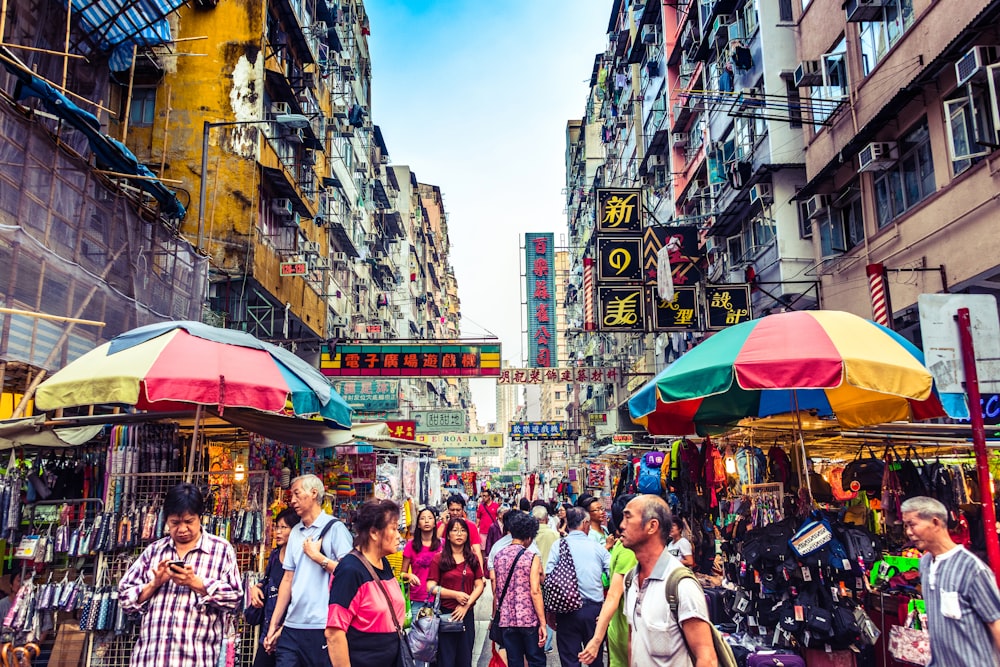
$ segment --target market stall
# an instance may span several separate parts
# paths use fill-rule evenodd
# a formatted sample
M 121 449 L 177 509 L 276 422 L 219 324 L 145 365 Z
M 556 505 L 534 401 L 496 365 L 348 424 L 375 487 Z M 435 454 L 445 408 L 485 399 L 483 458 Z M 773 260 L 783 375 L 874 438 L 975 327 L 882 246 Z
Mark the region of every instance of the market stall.
M 992 503 L 992 488 L 982 489 L 980 498 L 968 491 L 970 450 L 951 460 L 935 447 L 909 450 L 905 440 L 874 445 L 862 439 L 832 447 L 813 447 L 813 432 L 826 434 L 878 424 L 946 416 L 918 350 L 893 332 L 846 313 L 813 311 L 775 315 L 722 330 L 675 362 L 629 400 L 630 415 L 653 435 L 671 436 L 656 455 L 635 461 L 634 480 L 651 479 L 658 458 L 660 491 L 678 515 L 687 519 L 694 542 L 705 545 L 696 561 L 720 599 L 728 600 L 713 621 L 730 631 L 730 641 L 744 651 L 800 652 L 809 664 L 826 664 L 832 653 L 847 664 L 894 664 L 887 650 L 889 636 L 907 610 L 920 605 L 908 600 L 916 593 L 909 569 L 915 564 L 906 550 L 898 504 L 914 494 L 946 498 L 957 527 L 966 526 L 975 504 Z M 712 568 L 716 544 L 722 548 Z M 922 461 L 920 451 L 932 452 Z

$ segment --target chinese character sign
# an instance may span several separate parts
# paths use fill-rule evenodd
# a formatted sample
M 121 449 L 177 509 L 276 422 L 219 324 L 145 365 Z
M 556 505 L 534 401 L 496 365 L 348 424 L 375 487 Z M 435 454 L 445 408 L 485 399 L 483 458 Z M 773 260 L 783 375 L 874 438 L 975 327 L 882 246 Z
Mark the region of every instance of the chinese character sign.
M 566 424 L 559 422 L 512 422 L 510 426 L 508 436 L 511 440 L 568 440 L 577 438 L 580 434 L 580 429 L 569 429 Z
M 751 289 L 749 284 L 729 284 L 721 285 L 706 286 L 705 293 L 707 320 L 707 329 L 712 330 L 720 330 L 743 322 L 753 318 L 751 304 Z
M 598 222 L 597 229 L 598 233 L 617 233 L 640 232 L 642 228 L 641 190 L 637 189 L 597 189 Z
M 599 328 L 604 331 L 643 331 L 645 326 L 645 305 L 646 299 L 644 293 L 645 288 L 641 286 L 629 287 L 602 287 L 598 286 Z
M 642 247 L 642 237 L 638 235 L 626 236 L 604 236 L 598 237 L 597 244 L 598 266 L 598 281 L 603 282 L 635 282 L 643 279 Z
M 655 287 L 649 288 L 651 301 L 654 307 L 653 313 L 654 329 L 658 331 L 700 331 L 699 302 L 694 285 L 684 287 L 676 287 L 673 298 L 669 301 L 658 297 Z
M 360 412 L 372 412 L 394 410 L 399 407 L 399 380 L 389 380 L 377 379 L 373 380 L 341 381 L 335 384 L 335 389 L 352 408 Z
M 551 367 L 557 364 L 555 282 L 554 245 L 554 233 L 530 233 L 525 235 L 525 277 L 526 283 L 529 356 L 528 365 L 535 368 Z
M 428 434 L 416 433 L 416 442 L 421 443 L 433 448 L 452 448 L 456 447 L 473 448 L 499 448 L 503 446 L 503 435 L 498 433 L 461 433 L 439 434 Z
M 502 368 L 497 379 L 498 384 L 507 384 L 544 385 L 577 383 L 586 384 L 617 384 L 621 376 L 618 368 L 574 367 L 553 367 L 544 369 L 526 368 Z
M 700 272 L 696 266 L 703 260 L 703 251 L 699 248 L 698 228 L 687 226 L 681 227 L 649 227 L 643 231 L 643 255 L 644 277 L 647 285 L 657 285 L 657 255 L 661 248 L 666 247 L 672 272 L 674 286 L 692 285 L 699 280 Z
M 426 377 L 495 377 L 499 374 L 501 349 L 500 344 L 406 344 L 402 345 L 382 344 L 338 345 L 332 347 L 324 343 L 321 348 L 320 372 L 327 376 L 356 377 L 374 376 L 405 377 L 409 376 Z
M 415 441 L 415 434 L 416 426 L 415 421 L 409 420 L 404 420 L 400 421 L 386 421 L 390 436 L 399 439 Z

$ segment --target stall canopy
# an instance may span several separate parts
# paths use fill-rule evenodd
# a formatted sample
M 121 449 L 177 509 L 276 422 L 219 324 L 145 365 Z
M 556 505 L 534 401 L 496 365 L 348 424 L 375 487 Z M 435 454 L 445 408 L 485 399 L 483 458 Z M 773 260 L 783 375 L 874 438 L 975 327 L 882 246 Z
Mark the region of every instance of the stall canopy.
M 324 449 L 360 441 L 394 449 L 398 448 L 421 449 L 425 447 L 421 444 L 392 437 L 386 423 L 364 423 L 352 425 L 351 430 L 334 430 L 326 427 L 322 421 L 289 417 L 240 409 L 229 409 L 219 416 L 227 422 L 244 429 L 283 443 L 319 449 Z
M 98 435 L 103 428 L 102 423 L 82 426 L 61 425 L 56 422 L 46 420 L 44 415 L 32 417 L 0 421 L 0 450 L 6 450 L 17 447 L 26 446 L 49 447 L 53 448 L 76 446 L 86 443 Z

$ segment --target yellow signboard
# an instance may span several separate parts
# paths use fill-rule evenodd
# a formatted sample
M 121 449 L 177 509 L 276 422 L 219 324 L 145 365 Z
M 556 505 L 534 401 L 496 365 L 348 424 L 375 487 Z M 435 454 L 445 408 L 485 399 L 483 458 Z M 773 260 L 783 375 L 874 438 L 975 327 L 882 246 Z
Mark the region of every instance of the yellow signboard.
M 432 448 L 499 448 L 503 446 L 503 434 L 497 433 L 416 433 L 416 442 L 425 444 Z

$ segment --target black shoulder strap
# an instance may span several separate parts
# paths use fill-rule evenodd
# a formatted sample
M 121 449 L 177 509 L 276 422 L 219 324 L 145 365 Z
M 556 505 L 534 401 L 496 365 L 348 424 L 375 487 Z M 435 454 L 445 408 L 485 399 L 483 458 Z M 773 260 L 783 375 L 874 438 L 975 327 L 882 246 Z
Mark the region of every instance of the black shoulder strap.
M 322 528 L 320 533 L 318 537 L 319 547 L 320 552 L 323 556 L 327 556 L 324 549 L 323 545 L 323 541 L 325 536 L 329 530 L 333 527 L 335 523 L 339 522 L 339 519 L 332 517 L 330 521 Z
M 521 556 L 529 550 L 523 546 L 521 552 L 517 555 L 512 563 L 503 588 L 497 601 L 497 613 L 498 615 L 509 586 L 509 585 L 517 563 Z

